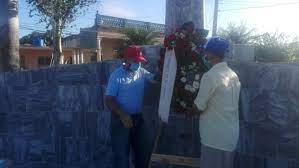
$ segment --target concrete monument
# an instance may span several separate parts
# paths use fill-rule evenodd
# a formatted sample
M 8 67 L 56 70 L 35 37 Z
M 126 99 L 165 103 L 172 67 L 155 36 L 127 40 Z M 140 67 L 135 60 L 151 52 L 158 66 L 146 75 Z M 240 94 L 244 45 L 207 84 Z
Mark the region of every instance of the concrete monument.
M 176 27 L 180 26 L 184 23 L 189 21 L 193 21 L 197 29 L 198 28 L 203 28 L 204 24 L 204 20 L 203 13 L 204 13 L 203 6 L 203 0 L 166 0 L 166 34 L 168 34 L 175 30 Z

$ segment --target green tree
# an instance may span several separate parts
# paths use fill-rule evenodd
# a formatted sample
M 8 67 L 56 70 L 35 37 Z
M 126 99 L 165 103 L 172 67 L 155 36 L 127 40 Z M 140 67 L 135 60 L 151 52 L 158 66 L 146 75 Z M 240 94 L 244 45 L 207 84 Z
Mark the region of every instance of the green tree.
M 26 0 L 26 2 L 30 5 L 31 9 L 30 14 L 31 12 L 31 17 L 34 14 L 39 16 L 41 22 L 45 22 L 50 26 L 51 26 L 53 34 L 53 59 L 52 64 L 56 65 L 60 63 L 60 59 L 62 58 L 62 33 L 66 26 L 68 24 L 75 20 L 75 18 L 89 6 L 97 2 L 97 0 Z
M 290 42 L 288 49 L 290 57 L 291 59 L 292 57 L 292 60 L 298 61 L 299 59 L 299 41 L 295 41 L 291 43 Z
M 293 56 L 290 53 L 288 38 L 285 34 L 281 33 L 272 33 L 274 34 L 269 33 L 265 33 L 261 35 L 260 35 L 256 41 L 255 42 L 255 56 L 257 61 L 262 62 L 288 62 L 293 60 Z
M 220 28 L 218 32 L 218 35 L 230 41 L 230 43 L 235 44 L 247 44 L 252 43 L 253 40 L 255 40 L 257 36 L 255 34 L 256 30 L 254 29 L 250 29 L 246 24 L 242 23 L 241 23 L 238 25 L 233 23 L 229 23 L 227 27 L 224 29 L 225 28 Z
M 39 38 L 43 40 L 46 46 L 51 46 L 53 45 L 52 34 L 50 30 L 48 30 L 48 31 L 44 33 L 36 32 L 37 31 L 33 32 L 32 33 L 22 37 L 20 40 L 20 44 L 31 44 L 32 42 L 35 38 Z

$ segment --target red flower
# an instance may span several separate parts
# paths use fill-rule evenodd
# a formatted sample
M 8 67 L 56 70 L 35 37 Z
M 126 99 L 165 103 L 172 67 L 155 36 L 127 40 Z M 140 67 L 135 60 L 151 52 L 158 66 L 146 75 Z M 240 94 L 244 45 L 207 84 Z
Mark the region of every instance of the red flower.
M 172 34 L 168 36 L 168 40 L 171 42 L 176 40 L 176 36 L 173 34 Z

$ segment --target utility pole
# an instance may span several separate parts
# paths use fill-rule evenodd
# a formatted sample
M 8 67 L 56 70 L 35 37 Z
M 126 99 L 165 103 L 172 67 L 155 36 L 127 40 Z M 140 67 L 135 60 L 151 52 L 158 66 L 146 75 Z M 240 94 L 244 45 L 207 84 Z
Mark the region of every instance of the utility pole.
M 18 8 L 18 0 L 1 0 L 0 3 L 0 72 L 14 71 L 19 70 L 19 31 Z
M 215 0 L 214 11 L 213 27 L 212 36 L 216 36 L 217 34 L 217 26 L 218 18 L 219 4 L 219 0 Z

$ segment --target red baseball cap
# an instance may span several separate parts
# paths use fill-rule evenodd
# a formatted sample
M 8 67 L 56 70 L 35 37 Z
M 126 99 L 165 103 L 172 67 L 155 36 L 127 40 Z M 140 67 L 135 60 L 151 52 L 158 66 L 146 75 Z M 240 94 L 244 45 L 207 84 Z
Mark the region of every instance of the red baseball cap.
M 138 62 L 144 62 L 146 63 L 147 61 L 142 53 L 141 48 L 138 46 L 130 46 L 126 48 L 124 52 L 124 57 L 127 58 L 131 58 Z

